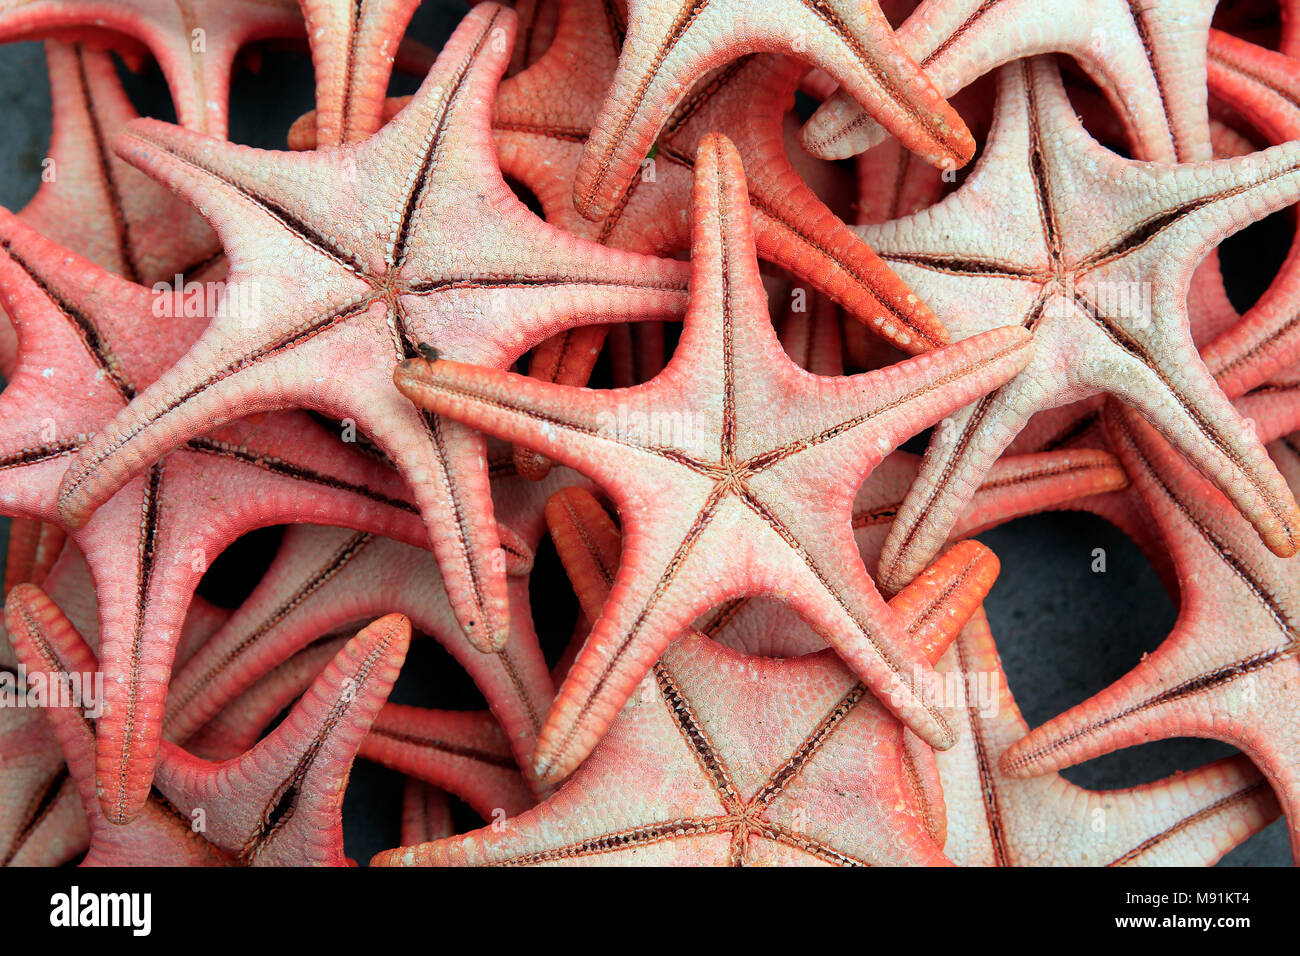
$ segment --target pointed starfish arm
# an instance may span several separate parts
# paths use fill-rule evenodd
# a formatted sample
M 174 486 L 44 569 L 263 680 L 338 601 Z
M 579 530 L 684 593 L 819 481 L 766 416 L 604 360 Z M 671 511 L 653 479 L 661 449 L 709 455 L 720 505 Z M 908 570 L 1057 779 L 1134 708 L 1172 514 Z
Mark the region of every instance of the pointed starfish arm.
M 206 837 L 245 862 L 266 865 L 346 865 L 342 843 L 341 807 L 350 767 L 363 738 L 385 702 L 404 659 L 410 638 L 410 622 L 402 615 L 390 615 L 371 624 L 346 645 L 313 684 L 281 725 L 243 756 L 218 764 L 200 760 L 171 743 L 164 743 L 155 784 L 185 815 L 203 809 Z

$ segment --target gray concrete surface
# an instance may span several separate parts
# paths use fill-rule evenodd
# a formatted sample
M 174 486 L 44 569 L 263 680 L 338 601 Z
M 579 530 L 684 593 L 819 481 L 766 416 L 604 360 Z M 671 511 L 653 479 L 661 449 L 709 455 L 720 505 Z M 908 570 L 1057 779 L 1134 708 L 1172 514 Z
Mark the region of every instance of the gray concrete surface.
M 1012 690 L 1031 727 L 1112 683 L 1164 638 L 1177 613 L 1145 558 L 1121 533 L 1098 519 L 1078 514 L 1053 514 L 1019 521 L 980 536 L 999 555 L 1004 569 L 987 605 Z M 0 47 L 0 205 L 19 210 L 35 190 L 50 131 L 48 88 L 40 44 L 20 43 Z M 268 53 L 260 74 L 240 74 L 234 86 L 231 139 L 252 145 L 278 148 L 291 121 L 312 105 L 310 62 L 304 55 Z M 1126 750 L 1067 771 L 1066 776 L 1079 785 L 1101 789 L 1138 785 L 1232 752 L 1230 748 L 1207 741 L 1178 740 Z M 361 861 L 396 842 L 402 780 L 391 772 L 361 763 L 355 771 L 345 807 L 348 853 Z M 432 641 L 417 642 L 394 699 L 447 707 L 474 706 L 477 695 Z M 1278 822 L 1229 855 L 1221 866 L 1282 865 L 1290 862 L 1285 829 Z M 451 31 L 463 2 L 425 3 L 411 34 L 437 48 Z M 154 70 L 127 79 L 128 89 L 144 113 L 171 118 L 160 75 Z M 1092 550 L 1106 548 L 1109 568 L 1105 574 L 1091 573 Z M 393 92 L 413 92 L 416 82 L 403 76 L 394 80 Z M 476 822 L 468 808 L 457 808 L 458 820 L 468 827 Z

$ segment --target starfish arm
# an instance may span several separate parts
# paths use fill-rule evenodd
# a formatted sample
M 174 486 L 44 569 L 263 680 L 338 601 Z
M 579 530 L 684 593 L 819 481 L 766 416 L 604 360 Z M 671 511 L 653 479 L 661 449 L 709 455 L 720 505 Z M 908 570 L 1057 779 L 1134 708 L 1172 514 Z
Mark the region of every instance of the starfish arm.
M 1032 414 L 1032 399 L 1028 399 L 1020 379 L 951 414 L 937 429 L 928 446 L 919 473 L 898 512 L 881 552 L 878 574 L 882 587 L 896 591 L 909 582 L 937 553 L 998 458 Z
M 221 865 L 230 861 L 195 832 L 168 807 L 151 800 L 141 815 L 129 825 L 111 825 L 100 813 L 94 773 L 94 727 L 85 710 L 94 706 L 83 685 L 79 696 L 74 685 L 67 687 L 62 682 L 73 675 L 87 679 L 99 669 L 93 654 L 61 610 L 38 588 L 30 584 L 17 586 L 6 599 L 6 623 L 20 657 L 31 673 L 47 673 L 50 686 L 64 687 L 56 704 L 45 710 L 66 759 L 69 774 L 78 791 L 85 816 L 89 819 L 90 846 L 82 865 Z
M 1290 819 L 1294 846 L 1297 769 L 1286 742 L 1296 734 L 1283 703 L 1297 679 L 1297 645 L 1289 618 L 1289 566 L 1252 543 L 1241 522 L 1224 514 L 1222 499 L 1151 430 L 1130 412 L 1115 412 L 1107 418 L 1110 436 L 1170 544 L 1181 585 L 1181 616 L 1169 637 L 1121 680 L 1027 735 L 1003 755 L 1001 769 L 1015 777 L 1042 773 L 1122 747 L 1177 736 L 1211 737 L 1240 746 L 1268 777 Z
M 217 765 L 198 759 L 172 744 L 165 743 L 155 783 L 184 814 L 203 808 L 208 838 L 245 862 L 263 865 L 344 865 L 340 811 L 349 770 L 363 737 L 384 704 L 404 658 L 410 638 L 409 620 L 393 614 L 371 624 L 341 650 L 282 724 L 245 755 Z
M 689 79 L 700 76 L 745 52 L 799 53 L 811 49 L 816 60 L 908 146 L 933 164 L 963 165 L 973 153 L 973 141 L 961 119 L 936 92 L 913 61 L 904 54 L 877 4 L 816 0 L 745 8 L 740 18 L 736 3 L 712 2 L 675 3 L 662 0 L 633 0 L 629 9 L 629 28 L 613 83 L 584 154 L 574 190 L 577 211 L 592 220 L 607 216 L 611 203 L 637 171 Z
M 317 83 L 316 148 L 329 147 L 364 139 L 379 128 L 384 98 L 394 59 L 405 29 L 420 0 L 383 0 L 379 2 L 353 2 L 349 0 L 301 0 Z
M 11 522 L 4 572 L 4 592 L 6 593 L 19 583 L 30 583 L 42 585 L 62 550 L 66 540 L 66 533 L 58 526 L 31 519 L 13 518 Z
M 1127 473 L 1113 455 L 1104 451 L 1088 449 L 1064 450 L 1003 456 L 992 466 L 953 528 L 952 538 L 973 535 L 1016 518 L 1068 505 L 1082 498 L 1125 489 L 1129 484 Z
M 236 758 L 253 748 L 279 716 L 297 700 L 345 645 L 348 639 L 346 635 L 322 637 L 275 667 L 249 686 L 193 733 L 178 741 L 190 753 L 205 760 L 220 762 Z
M 1230 326 L 1202 351 L 1206 363 L 1227 394 L 1233 398 L 1259 386 L 1300 357 L 1300 338 L 1297 334 L 1296 303 L 1300 293 L 1300 244 L 1293 242 L 1275 280 L 1241 321 Z M 1216 99 L 1237 110 L 1273 144 L 1300 138 L 1300 86 L 1295 77 L 1294 60 L 1218 31 L 1211 31 L 1209 54 L 1209 82 Z
M 453 836 L 456 832 L 451 813 L 450 803 L 445 792 L 414 777 L 408 777 L 404 785 L 402 819 L 400 837 L 401 845 L 407 846 L 428 842 Z
M 436 786 L 461 798 L 485 820 L 518 815 L 537 803 L 517 766 L 508 738 L 490 714 L 427 709 L 389 703 L 380 711 L 357 755 Z
M 897 36 L 904 49 L 921 65 L 942 96 L 950 96 L 1002 64 L 1033 55 L 1060 52 L 1073 56 L 1107 95 L 1142 157 L 1155 161 L 1192 160 L 1209 158 L 1203 50 L 1214 4 L 1198 0 L 1173 0 L 1138 9 L 1125 2 L 1091 3 L 1086 12 L 1040 1 L 930 0 L 920 6 L 898 29 Z M 827 159 L 841 159 L 864 151 L 885 139 L 886 131 L 842 90 L 823 105 L 804 128 L 803 142 L 812 153 Z M 1108 42 L 1100 47 L 1094 38 L 1103 32 Z

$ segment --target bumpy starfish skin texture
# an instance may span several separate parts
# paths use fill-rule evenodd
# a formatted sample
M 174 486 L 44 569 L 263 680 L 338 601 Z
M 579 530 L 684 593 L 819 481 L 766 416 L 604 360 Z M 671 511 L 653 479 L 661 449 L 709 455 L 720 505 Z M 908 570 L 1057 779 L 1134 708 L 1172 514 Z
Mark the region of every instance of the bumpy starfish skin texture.
M 1206 121 L 1205 38 L 1215 4 L 1212 0 L 1155 0 L 1140 5 L 1122 0 L 1098 0 L 1083 5 L 1070 0 L 926 0 L 895 33 L 906 52 L 915 58 L 943 96 L 952 95 L 980 76 L 1005 63 L 1039 54 L 1062 52 L 1072 55 L 1108 96 L 1123 121 L 1141 157 L 1158 161 L 1196 161 L 1210 158 Z M 803 130 L 802 139 L 810 151 L 825 158 L 846 158 L 878 143 L 886 132 L 843 91 L 826 103 Z
M 965 727 L 957 747 L 935 755 L 945 798 L 947 829 L 945 853 L 960 865 L 1111 865 L 1142 866 L 1211 864 L 1278 816 L 1277 802 L 1262 775 L 1243 756 L 1224 759 L 1194 771 L 1127 790 L 1096 792 L 1077 787 L 1055 773 L 1023 780 L 1007 776 L 997 768 L 997 756 L 1028 730 L 1011 695 L 983 610 L 975 615 L 935 669 L 944 681 L 957 677 L 964 700 Z
M 829 652 L 788 660 L 747 657 L 691 631 L 678 639 L 655 665 L 591 758 L 547 802 L 502 826 L 431 844 L 386 851 L 373 861 L 381 865 L 523 865 L 572 864 L 744 865 L 748 864 L 941 865 L 945 826 L 931 752 L 913 739 Z M 590 494 L 569 492 L 551 528 L 587 616 L 596 618 L 614 583 L 620 545 L 618 529 Z M 931 657 L 937 657 L 974 606 L 946 609 L 946 600 L 961 605 L 979 594 L 954 595 L 950 567 L 936 572 L 896 598 L 897 609 Z M 642 780 L 640 800 L 630 804 L 620 796 L 630 780 Z M 951 564 L 968 569 L 965 554 Z
M 587 145 L 574 187 L 575 208 L 588 219 L 601 219 L 610 212 L 619 193 L 634 176 L 685 90 L 707 73 L 749 52 L 782 53 L 805 59 L 827 72 L 906 144 L 933 165 L 961 166 L 973 155 L 974 143 L 959 116 L 940 96 L 914 62 L 903 51 L 875 0 L 628 0 L 628 29 L 613 82 Z
M 244 44 L 265 38 L 299 36 L 303 31 L 302 16 L 293 0 L 42 0 L 5 3 L 0 9 L 0 40 L 7 41 L 52 35 L 77 37 L 78 31 L 109 31 L 142 41 L 159 63 L 170 87 L 178 118 L 185 125 L 223 138 L 226 133 L 230 77 L 235 55 Z
M 612 494 L 627 525 L 628 546 L 616 590 L 561 690 L 539 739 L 536 771 L 545 780 L 565 777 L 590 750 L 672 636 L 711 604 L 761 591 L 785 600 L 818 628 L 855 670 L 920 736 L 945 747 L 954 739 L 943 715 L 917 698 L 905 673 L 919 661 L 858 560 L 847 521 L 857 484 L 895 445 L 960 404 L 962 395 L 982 395 L 1018 372 L 1029 358 L 1028 335 L 1019 329 L 1000 330 L 875 373 L 841 378 L 814 377 L 790 361 L 773 332 L 758 274 L 740 156 L 724 137 L 709 137 L 699 147 L 693 203 L 692 296 L 680 345 L 664 372 L 639 389 L 591 392 L 443 361 L 412 360 L 394 373 L 399 387 L 423 406 L 533 448 L 592 477 Z M 826 481 L 831 461 L 844 477 Z
M 1247 525 L 1226 506 L 1221 494 L 1183 462 L 1163 440 L 1130 412 L 1114 407 L 1107 411 L 1107 426 L 1112 441 L 1161 530 L 1177 571 L 1181 592 L 1180 617 L 1171 635 L 1119 682 L 1035 730 L 1004 753 L 999 766 L 1010 775 L 1023 776 L 1055 770 L 1120 747 L 1178 736 L 1206 736 L 1239 746 L 1267 776 L 1289 820 L 1293 853 L 1300 852 L 1296 741 L 1300 726 L 1290 702 L 1300 688 L 1300 648 L 1293 623 L 1298 593 L 1295 565 L 1264 550 Z
M 1034 412 L 1108 391 L 1141 411 L 1218 485 L 1279 555 L 1295 554 L 1300 513 L 1281 476 L 1205 368 L 1190 338 L 1185 309 L 1186 288 L 1196 262 L 1223 237 L 1300 197 L 1300 147 L 1295 142 L 1241 159 L 1164 167 L 1126 160 L 1102 148 L 1080 127 L 1052 62 L 1040 58 L 1007 66 L 1000 76 L 999 106 L 988 150 L 964 187 L 921 214 L 861 230 L 910 284 L 940 308 L 956 338 L 1011 324 L 1034 331 L 1033 361 L 1008 385 L 952 417 L 932 438 L 920 476 L 892 531 L 879 568 L 883 586 L 897 589 L 926 564 L 984 470 L 1009 444 Z M 1018 210 L 1009 222 L 994 211 Z
M 374 137 L 348 149 L 296 154 L 245 149 L 151 121 L 140 122 L 118 141 L 125 155 L 205 209 L 231 257 L 230 283 L 242 293 L 224 298 L 219 313 L 193 348 L 78 452 L 59 492 L 61 514 L 78 526 L 118 487 L 180 443 L 235 417 L 302 405 L 354 423 L 383 449 L 413 488 L 458 619 L 475 647 L 500 648 L 508 631 L 504 570 L 491 562 L 499 544 L 492 516 L 482 439 L 467 428 L 418 413 L 392 386 L 391 366 L 427 346 L 447 356 L 504 368 L 533 344 L 561 329 L 586 322 L 673 315 L 683 306 L 684 269 L 678 263 L 621 253 L 567 236 L 536 218 L 510 193 L 493 162 L 489 128 L 493 89 L 506 62 L 515 19 L 510 11 L 485 3 L 466 16 L 413 101 Z
M 397 475 L 360 452 L 346 447 L 300 412 L 279 414 L 257 424 L 245 421 L 191 440 L 115 496 L 72 536 L 92 568 L 99 596 L 101 658 L 107 676 L 105 710 L 97 735 L 100 789 L 108 818 L 125 823 L 148 793 L 170 668 L 191 594 L 210 562 L 243 532 L 283 520 L 311 520 L 356 526 L 413 542 L 425 535 Z M 154 307 L 163 299 L 142 287 L 120 280 L 32 232 L 13 217 L 0 212 L 0 291 L 20 334 L 18 372 L 0 397 L 0 511 L 57 522 L 56 490 L 71 454 L 191 343 L 205 320 L 180 316 L 160 318 Z

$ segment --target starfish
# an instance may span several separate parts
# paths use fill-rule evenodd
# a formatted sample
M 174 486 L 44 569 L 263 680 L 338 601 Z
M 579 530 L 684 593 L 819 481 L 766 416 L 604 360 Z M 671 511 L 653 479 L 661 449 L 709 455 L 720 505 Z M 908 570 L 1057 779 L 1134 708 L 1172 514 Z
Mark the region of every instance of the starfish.
M 317 87 L 315 138 L 316 148 L 337 146 L 366 139 L 380 127 L 386 89 L 404 31 L 421 0 L 300 0 L 313 60 Z
M 1300 726 L 1290 705 L 1300 687 L 1300 645 L 1293 622 L 1300 607 L 1300 585 L 1294 564 L 1268 553 L 1214 487 L 1196 473 L 1147 425 L 1130 412 L 1116 406 L 1107 409 L 1106 424 L 1111 441 L 1160 528 L 1175 565 L 1181 589 L 1180 617 L 1170 636 L 1120 681 L 1031 732 L 1002 755 L 1000 769 L 1009 776 L 1024 777 L 1049 772 L 1126 746 L 1174 737 L 1199 736 L 1221 740 L 1240 748 L 1264 772 L 1289 820 L 1293 853 L 1300 859 L 1300 792 L 1297 781 Z
M 908 734 L 829 651 L 784 661 L 741 655 L 694 632 L 687 632 L 671 645 L 589 759 L 550 799 L 504 825 L 440 842 L 391 850 L 374 857 L 373 865 L 521 865 L 577 863 L 686 865 L 809 864 L 943 865 L 943 806 L 931 751 Z M 619 530 L 592 496 L 570 490 L 551 530 L 586 617 L 596 619 L 613 590 L 620 557 Z M 924 575 L 894 602 L 934 659 L 951 640 L 972 607 L 959 607 L 971 597 L 951 588 L 971 568 L 966 553 Z M 982 545 L 966 544 L 976 561 L 992 559 Z
M 117 488 L 179 444 L 239 416 L 287 407 L 306 407 L 356 424 L 396 465 L 414 492 L 458 619 L 473 644 L 483 650 L 500 649 L 508 633 L 505 567 L 492 565 L 499 543 L 491 507 L 482 439 L 467 428 L 419 413 L 392 387 L 391 367 L 425 347 L 451 357 L 503 368 L 551 333 L 584 322 L 674 316 L 684 303 L 685 269 L 678 263 L 622 253 L 565 235 L 533 216 L 505 185 L 493 160 L 488 130 L 495 87 L 507 60 L 515 22 L 512 12 L 484 3 L 465 17 L 412 102 L 374 137 L 348 148 L 301 154 L 246 149 L 153 121 L 139 121 L 117 140 L 124 155 L 209 212 L 230 258 L 230 279 L 257 307 L 242 307 L 228 295 L 201 339 L 73 457 L 60 492 L 60 512 L 68 524 L 79 527 Z
M 81 45 L 46 41 L 45 50 L 50 83 L 53 128 L 45 170 L 49 173 L 19 217 L 46 237 L 91 260 L 107 270 L 141 284 L 172 283 L 178 273 L 195 282 L 215 278 L 222 267 L 218 239 L 201 217 L 179 198 L 113 154 L 108 146 L 116 132 L 137 116 L 122 87 L 110 55 Z M 0 318 L 0 373 L 12 378 L 18 344 L 7 316 Z
M 1207 251 L 1233 231 L 1300 196 L 1300 144 L 1290 144 L 1243 159 L 1168 166 L 1126 160 L 1097 145 L 1079 124 L 1052 62 L 1041 58 L 1003 68 L 997 115 L 987 151 L 963 187 L 937 205 L 917 215 L 880 226 L 858 227 L 907 281 L 942 312 L 955 338 L 1010 324 L 1033 329 L 1034 357 L 1028 368 L 1009 384 L 950 418 L 930 442 L 922 471 L 891 532 L 878 573 L 883 587 L 896 590 L 925 565 L 986 470 L 1036 412 L 1107 392 L 1136 407 L 1227 494 L 1277 554 L 1295 553 L 1300 513 L 1284 481 L 1201 362 L 1191 340 L 1184 306 L 1190 273 Z
M 401 667 L 410 638 L 410 622 L 395 613 L 375 621 L 350 640 L 312 684 L 282 723 L 245 754 L 216 764 L 197 758 L 170 742 L 163 742 L 155 786 L 188 818 L 201 810 L 206 838 L 242 862 L 257 865 L 344 865 L 341 809 L 351 765 L 369 727 L 382 708 Z
M 58 526 L 27 518 L 15 518 L 10 521 L 8 545 L 4 569 L 4 594 L 20 583 L 42 583 L 58 558 L 66 540 L 66 533 Z
M 403 788 L 402 820 L 399 839 L 402 846 L 428 842 L 450 836 L 456 832 L 451 813 L 451 808 L 445 792 L 414 777 L 408 777 Z
M 94 726 L 73 690 L 65 690 L 53 704 L 36 713 L 48 722 L 62 749 L 66 766 L 47 791 L 43 823 L 53 826 L 62 822 L 66 834 L 79 842 L 59 847 L 58 856 L 69 857 L 81 850 L 83 834 L 88 845 L 82 865 L 117 866 L 163 865 L 180 866 L 227 865 L 234 862 L 191 828 L 191 821 L 162 799 L 148 795 L 135 819 L 125 825 L 112 824 L 100 810 L 93 767 L 95 747 Z M 63 613 L 38 586 L 23 583 L 8 594 L 5 607 L 6 623 L 17 652 L 29 675 L 44 674 L 48 686 L 64 686 L 70 675 L 92 675 L 99 667 L 94 654 Z M 80 798 L 85 831 L 70 824 L 65 816 L 73 811 L 72 800 L 59 800 L 69 783 Z
M 896 31 L 898 41 L 926 72 L 942 96 L 950 96 L 995 67 L 1038 54 L 1065 52 L 1075 59 L 1111 100 L 1141 158 L 1160 162 L 1209 160 L 1210 152 L 1204 87 L 1206 38 L 1215 4 L 1214 0 L 1149 0 L 1141 5 L 1122 0 L 1096 0 L 1083 6 L 1072 0 L 926 0 Z M 845 88 L 823 105 L 804 128 L 801 139 L 808 151 L 825 159 L 842 159 L 862 152 L 884 139 L 886 131 L 856 103 L 854 91 Z
M 1195 770 L 1129 789 L 1100 792 L 1085 790 L 1054 774 L 1023 780 L 1002 774 L 995 761 L 999 753 L 1029 731 L 1010 692 L 984 612 L 978 610 L 936 667 L 944 686 L 955 686 L 964 699 L 964 728 L 957 747 L 935 755 L 945 798 L 947 826 L 945 853 L 962 866 L 1209 865 L 1276 818 L 1280 810 L 1267 782 L 1243 756 L 1225 758 Z
M 1294 240 L 1276 279 L 1244 317 L 1203 349 L 1204 361 L 1229 396 L 1238 396 L 1258 386 L 1300 358 L 1300 242 Z M 1211 32 L 1208 55 L 1210 91 L 1216 100 L 1236 110 L 1271 143 L 1283 143 L 1300 138 L 1300 82 L 1296 61 L 1216 30 Z
M 164 462 L 156 462 L 71 535 L 90 566 L 97 585 L 106 698 L 97 736 L 99 774 L 105 814 L 116 823 L 129 820 L 148 792 L 171 664 L 193 591 L 210 561 L 241 534 L 258 527 L 297 520 L 337 523 L 420 543 L 427 537 L 399 476 L 361 451 L 348 447 L 302 412 L 275 415 L 255 425 L 246 420 L 189 440 Z M 20 333 L 19 368 L 0 399 L 0 511 L 50 522 L 58 521 L 57 490 L 72 453 L 184 351 L 206 321 L 201 315 L 159 319 L 153 308 L 161 299 L 149 290 L 118 278 L 36 234 L 9 214 L 0 212 L 0 290 Z
M 532 554 L 544 532 L 543 507 L 548 496 L 561 488 L 588 483 L 568 469 L 557 469 L 541 483 L 513 477 L 508 460 L 502 464 L 499 453 L 493 468 L 498 517 L 505 538 L 517 541 L 516 549 L 529 557 L 526 565 L 516 568 L 510 579 L 511 632 L 506 647 L 490 654 L 473 649 L 456 623 L 449 599 L 427 551 L 369 533 L 305 526 L 288 529 L 276 558 L 253 593 L 187 665 L 172 678 L 163 733 L 181 744 L 264 676 L 313 641 L 352 622 L 372 619 L 395 609 L 409 616 L 418 631 L 434 636 L 465 669 L 482 692 L 522 766 L 526 765 L 554 691 L 534 628 L 527 594 Z
M 235 55 L 243 45 L 265 38 L 299 36 L 303 31 L 303 19 L 294 0 L 117 0 L 111 4 L 87 0 L 35 0 L 10 6 L 0 14 L 0 43 L 54 35 L 64 38 L 77 38 L 88 31 L 93 37 L 108 31 L 141 41 L 158 62 L 167 81 L 180 123 L 223 139 L 226 135 L 230 76 Z
M 589 220 L 603 219 L 612 210 L 688 89 L 706 74 L 749 53 L 791 54 L 824 70 L 901 141 L 933 165 L 954 168 L 970 160 L 975 144 L 964 124 L 902 48 L 875 0 L 628 0 L 628 28 L 615 75 L 588 142 L 573 190 L 576 209 Z
M 857 485 L 896 444 L 948 411 L 1006 381 L 1028 361 L 1028 334 L 1009 328 L 874 373 L 829 379 L 804 372 L 787 357 L 773 331 L 757 267 L 743 171 L 735 148 L 723 137 L 710 137 L 700 146 L 693 199 L 692 295 L 680 344 L 667 368 L 651 382 L 630 390 L 588 391 L 448 361 L 411 360 L 397 367 L 395 382 L 417 404 L 538 451 L 586 474 L 612 495 L 627 525 L 628 545 L 614 598 L 603 611 L 557 698 L 540 735 L 535 761 L 541 780 L 560 780 L 586 756 L 665 647 L 696 615 L 727 599 L 763 591 L 787 602 L 816 627 L 860 676 L 913 730 L 942 747 L 953 743 L 943 715 L 918 699 L 904 674 L 921 659 L 877 593 L 855 551 L 848 519 Z

